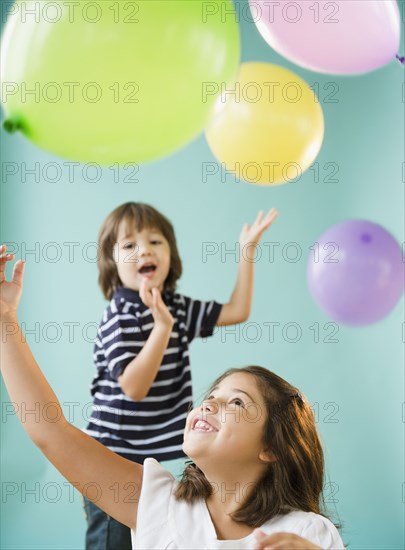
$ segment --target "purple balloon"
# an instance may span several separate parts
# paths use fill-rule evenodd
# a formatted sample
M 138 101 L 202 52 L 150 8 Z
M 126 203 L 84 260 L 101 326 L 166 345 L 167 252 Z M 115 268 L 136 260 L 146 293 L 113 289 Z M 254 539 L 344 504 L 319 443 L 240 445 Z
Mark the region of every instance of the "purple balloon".
M 362 220 L 349 220 L 333 226 L 323 233 L 315 244 L 308 259 L 307 272 L 309 289 L 316 302 L 332 319 L 347 325 L 366 325 L 381 320 L 393 309 L 401 297 L 404 290 L 405 272 L 401 248 L 391 234 L 378 224 Z

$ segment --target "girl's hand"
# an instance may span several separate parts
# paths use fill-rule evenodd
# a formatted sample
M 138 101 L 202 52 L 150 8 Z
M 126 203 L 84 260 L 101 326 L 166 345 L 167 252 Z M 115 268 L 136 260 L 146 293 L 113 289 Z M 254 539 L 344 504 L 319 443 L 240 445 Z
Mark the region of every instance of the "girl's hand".
M 256 541 L 255 550 L 321 550 L 321 548 L 315 545 L 306 539 L 291 533 L 280 532 L 269 535 L 259 529 L 255 531 Z
M 17 261 L 13 269 L 12 279 L 9 283 L 5 278 L 5 270 L 7 262 L 14 259 L 14 254 L 6 254 L 6 245 L 0 245 L 0 315 L 2 318 L 6 315 L 16 315 L 17 308 L 22 294 L 23 286 L 23 276 L 25 263 L 21 260 Z
M 239 240 L 241 249 L 243 252 L 244 257 L 248 256 L 247 259 L 255 260 L 255 250 L 265 230 L 271 225 L 278 215 L 278 211 L 273 207 L 263 219 L 264 212 L 260 211 L 252 225 L 244 224 Z
M 150 309 L 156 325 L 162 326 L 166 328 L 173 328 L 174 320 L 169 310 L 164 302 L 163 302 L 160 291 L 155 287 L 151 289 L 148 288 L 148 283 L 146 279 L 143 279 L 139 293 L 143 303 Z

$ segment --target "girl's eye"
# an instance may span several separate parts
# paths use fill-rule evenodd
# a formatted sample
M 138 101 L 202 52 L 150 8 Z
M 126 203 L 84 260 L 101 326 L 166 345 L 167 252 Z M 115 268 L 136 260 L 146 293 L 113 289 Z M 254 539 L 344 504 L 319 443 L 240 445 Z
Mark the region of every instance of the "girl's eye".
M 151 240 L 151 244 L 161 244 L 161 241 L 159 240 Z
M 237 406 L 241 406 L 241 407 L 245 408 L 245 405 L 243 401 L 239 398 L 234 398 L 231 402 L 231 403 L 235 403 Z
M 130 249 L 135 248 L 136 244 L 134 243 L 127 243 L 122 247 L 126 250 Z

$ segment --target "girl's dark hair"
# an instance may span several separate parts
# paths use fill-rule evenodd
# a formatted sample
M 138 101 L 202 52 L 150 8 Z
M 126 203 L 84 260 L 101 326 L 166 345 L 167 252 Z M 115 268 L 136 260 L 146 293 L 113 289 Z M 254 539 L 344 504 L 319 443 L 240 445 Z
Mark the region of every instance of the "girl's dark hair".
M 139 232 L 146 228 L 157 229 L 168 241 L 170 248 L 170 267 L 168 275 L 164 283 L 164 291 L 175 292 L 177 280 L 181 277 L 182 265 L 178 251 L 173 227 L 170 221 L 153 207 L 143 203 L 128 202 L 118 207 L 110 213 L 100 228 L 98 239 L 99 251 L 98 261 L 99 275 L 99 284 L 106 299 L 111 300 L 114 291 L 122 285 L 113 256 L 113 249 L 117 240 L 119 225 L 124 221 L 129 227 Z
M 231 516 L 233 520 L 255 527 L 259 526 L 279 514 L 283 515 L 293 510 L 299 510 L 320 514 L 324 474 L 324 460 L 322 447 L 316 430 L 314 416 L 309 404 L 302 396 L 298 390 L 279 376 L 260 366 L 247 367 L 228 370 L 213 383 L 211 388 L 215 387 L 225 378 L 234 373 L 247 373 L 254 376 L 266 404 L 266 420 L 263 436 L 263 443 L 265 450 L 271 452 L 277 459 L 273 462 L 269 463 L 267 469 L 250 494 L 246 502 Z M 213 492 L 212 487 L 201 470 L 193 463 L 187 465 L 175 493 L 176 498 L 190 503 L 198 499 L 207 499 Z

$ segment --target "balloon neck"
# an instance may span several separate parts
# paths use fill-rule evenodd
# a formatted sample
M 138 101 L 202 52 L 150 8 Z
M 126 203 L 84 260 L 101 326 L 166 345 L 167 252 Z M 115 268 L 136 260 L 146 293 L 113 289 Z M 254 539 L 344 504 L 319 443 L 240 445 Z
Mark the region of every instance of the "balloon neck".
M 13 134 L 19 130 L 20 130 L 22 126 L 19 120 L 7 119 L 3 122 L 3 126 L 4 130 L 11 134 Z
M 397 53 L 396 57 L 401 64 L 405 64 L 405 56 L 399 56 Z

